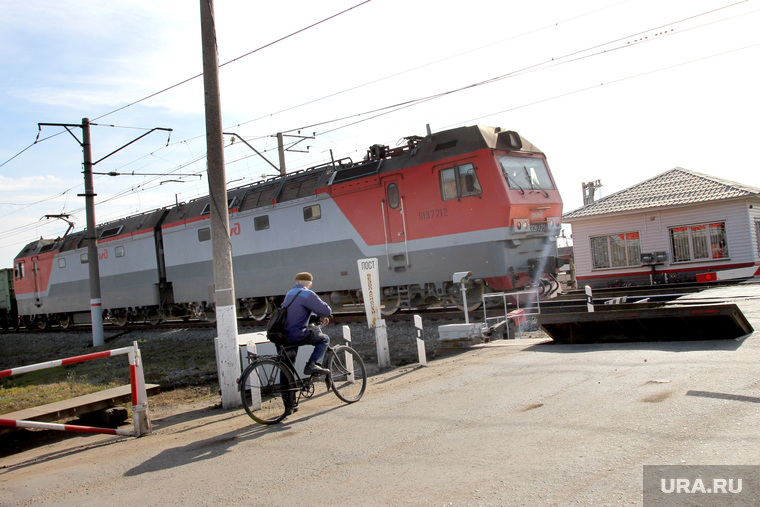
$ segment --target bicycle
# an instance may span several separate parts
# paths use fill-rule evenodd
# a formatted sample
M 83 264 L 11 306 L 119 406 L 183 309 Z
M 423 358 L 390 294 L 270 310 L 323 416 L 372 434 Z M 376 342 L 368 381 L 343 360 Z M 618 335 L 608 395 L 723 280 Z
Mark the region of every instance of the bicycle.
M 248 357 L 252 362 L 246 367 L 238 381 L 241 398 L 246 413 L 256 422 L 266 425 L 276 424 L 296 410 L 301 397 L 308 398 L 312 397 L 315 391 L 315 382 L 322 374 L 315 374 L 303 379 L 297 373 L 294 365 L 295 353 L 291 359 L 291 353 L 297 351 L 298 346 L 285 346 L 276 343 L 277 355 L 261 355 L 248 353 Z M 334 347 L 330 345 L 326 351 L 324 363 L 330 373 L 323 376 L 328 392 L 331 388 L 338 398 L 346 403 L 354 403 L 360 400 L 365 391 L 367 382 L 365 365 L 360 355 L 348 345 L 338 345 Z

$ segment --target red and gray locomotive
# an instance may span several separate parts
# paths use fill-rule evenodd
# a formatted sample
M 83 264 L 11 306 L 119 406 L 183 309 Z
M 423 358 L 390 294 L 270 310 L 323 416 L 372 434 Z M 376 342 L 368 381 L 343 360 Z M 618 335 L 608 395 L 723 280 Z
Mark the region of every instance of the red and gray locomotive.
M 364 160 L 355 163 L 346 159 L 227 191 L 238 316 L 263 319 L 292 284 L 293 273 L 306 270 L 318 276 L 314 288 L 336 311 L 362 302 L 357 259 L 378 258 L 382 301 L 386 313 L 448 302 L 461 304 L 458 285 L 452 282 L 453 272 L 472 271 L 467 288 L 468 300 L 478 301 L 484 292 L 511 291 L 539 286 L 546 293 L 556 289 L 557 245 L 563 203 L 543 153 L 516 132 L 481 126 L 471 126 L 406 138 L 403 147 L 372 146 Z M 107 319 L 117 324 L 141 320 L 156 322 L 173 316 L 214 320 L 212 253 L 208 196 L 100 225 L 97 230 L 103 312 Z M 57 239 L 41 239 L 27 245 L 14 260 L 14 284 L 19 316 L 27 326 L 87 322 L 90 314 L 87 247 L 82 230 Z

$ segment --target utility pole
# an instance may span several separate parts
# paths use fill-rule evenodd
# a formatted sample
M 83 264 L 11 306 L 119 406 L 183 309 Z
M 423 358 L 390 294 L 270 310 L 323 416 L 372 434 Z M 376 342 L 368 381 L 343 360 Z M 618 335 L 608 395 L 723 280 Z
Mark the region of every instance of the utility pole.
M 97 241 L 94 199 L 95 195 L 93 186 L 91 146 L 90 137 L 90 122 L 88 118 L 82 118 L 83 139 L 82 144 L 84 156 L 83 169 L 85 182 L 84 193 L 86 204 L 86 229 L 85 238 L 88 244 L 88 260 L 90 291 L 91 317 L 94 347 L 104 345 L 103 320 Z
M 221 391 L 223 409 L 240 407 L 241 403 L 237 389 L 237 383 L 241 370 L 238 343 L 238 335 L 228 211 L 225 169 L 224 164 L 222 124 L 218 71 L 218 60 L 213 9 L 213 0 L 200 0 L 206 128 L 207 154 L 207 168 L 209 185 L 214 283 L 217 331 L 216 348 L 219 384 Z
M 277 137 L 280 168 L 280 174 L 284 176 L 287 172 L 285 161 L 285 154 L 284 141 L 283 134 L 278 132 L 276 135 Z
M 591 204 L 595 201 L 595 192 L 597 189 L 602 187 L 600 180 L 594 180 L 596 181 L 582 183 L 583 193 L 583 200 L 584 206 Z
M 173 129 L 163 128 L 154 128 L 96 161 L 92 162 L 90 134 L 90 122 L 88 118 L 82 118 L 82 124 L 39 123 L 37 127 L 48 126 L 64 127 L 80 145 L 83 151 L 84 194 L 77 194 L 86 198 L 86 227 L 84 239 L 87 240 L 88 246 L 87 260 L 89 271 L 91 318 L 94 348 L 104 344 L 101 291 L 95 215 L 93 175 L 93 166 L 156 130 L 170 131 Z M 69 128 L 82 128 L 82 142 L 78 139 Z
M 276 136 L 278 144 L 279 161 L 280 165 L 279 171 L 281 176 L 285 176 L 287 172 L 285 158 L 285 151 L 294 151 L 302 153 L 308 153 L 308 145 L 306 151 L 300 150 L 292 150 L 293 147 L 306 139 L 314 139 L 314 136 L 288 135 L 278 132 Z M 284 137 L 299 138 L 300 140 L 295 142 L 286 148 L 284 144 Z M 249 145 L 249 147 L 254 148 Z

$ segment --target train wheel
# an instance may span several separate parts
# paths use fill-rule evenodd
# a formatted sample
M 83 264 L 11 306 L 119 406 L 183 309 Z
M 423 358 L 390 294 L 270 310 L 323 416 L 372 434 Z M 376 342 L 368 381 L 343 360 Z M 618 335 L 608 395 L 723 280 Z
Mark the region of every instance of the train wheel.
M 216 313 L 214 308 L 207 308 L 207 309 L 203 311 L 203 315 L 202 317 L 204 321 L 211 323 L 215 323 L 216 321 Z
M 381 299 L 381 303 L 384 307 L 380 309 L 383 316 L 388 316 L 396 313 L 399 309 L 401 305 L 401 299 L 400 294 L 396 293 L 396 294 L 388 296 L 387 298 Z
M 59 317 L 58 322 L 59 326 L 64 329 L 68 329 L 71 325 L 73 320 L 70 314 L 64 314 Z
M 48 325 L 47 319 L 44 317 L 40 317 L 35 319 L 34 324 L 35 327 L 40 330 L 45 330 L 47 327 L 47 323 Z
M 270 312 L 270 306 L 268 298 L 259 298 L 254 305 L 250 310 L 251 315 L 253 319 L 257 321 L 263 321 Z
M 123 327 L 127 324 L 128 320 L 128 316 L 126 312 L 110 317 L 109 319 L 113 324 L 119 327 Z
M 163 318 L 160 311 L 156 309 L 150 309 L 147 314 L 147 319 L 151 326 L 158 326 L 162 322 Z
M 467 311 L 473 311 L 478 309 L 482 303 L 482 298 L 485 290 L 485 286 L 483 280 L 475 280 L 467 283 L 466 287 L 467 307 Z M 457 285 L 455 293 L 457 295 L 450 297 L 450 302 L 463 312 L 464 310 L 464 304 L 462 300 L 461 292 Z

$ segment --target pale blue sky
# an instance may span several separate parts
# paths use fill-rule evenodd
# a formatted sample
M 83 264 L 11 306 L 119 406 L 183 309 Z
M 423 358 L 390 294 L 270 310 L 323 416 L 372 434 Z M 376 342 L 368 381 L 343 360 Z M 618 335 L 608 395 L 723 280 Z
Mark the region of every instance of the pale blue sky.
M 428 122 L 433 130 L 480 123 L 515 130 L 545 151 L 568 211 L 581 206 L 581 182 L 600 179 L 604 196 L 678 166 L 760 187 L 759 126 L 760 0 L 737 2 L 713 0 L 510 1 L 473 0 L 460 4 L 428 0 L 372 0 L 367 4 L 223 67 L 220 72 L 224 126 L 250 139 L 259 151 L 275 149 L 274 133 L 346 117 L 350 119 L 306 128 L 308 153 L 287 153 L 289 169 L 302 169 L 329 160 L 330 155 L 361 159 L 370 144 L 394 144 L 405 135 L 424 135 Z M 142 128 L 174 128 L 168 147 L 166 133 L 154 133 L 96 166 L 95 170 L 165 174 L 202 173 L 204 178 L 165 176 L 98 177 L 95 182 L 99 223 L 206 194 L 202 80 L 197 79 L 98 120 L 94 119 L 202 72 L 198 2 L 184 0 L 112 2 L 73 0 L 62 2 L 0 0 L 4 15 L 0 21 L 0 136 L 0 266 L 8 267 L 25 243 L 41 236 L 54 237 L 65 233 L 65 223 L 40 219 L 47 214 L 72 213 L 78 230 L 84 227 L 80 146 L 67 132 L 37 144 L 10 160 L 36 140 L 38 123 L 79 123 L 84 116 L 100 124 Z M 361 0 L 259 2 L 228 0 L 215 3 L 220 62 L 227 62 L 354 5 Z M 225 150 L 230 186 L 251 183 L 272 169 L 238 142 Z M 96 160 L 141 134 L 143 130 L 93 126 L 93 156 Z M 528 69 L 513 76 L 374 118 L 370 111 Z M 61 129 L 43 128 L 41 140 Z

